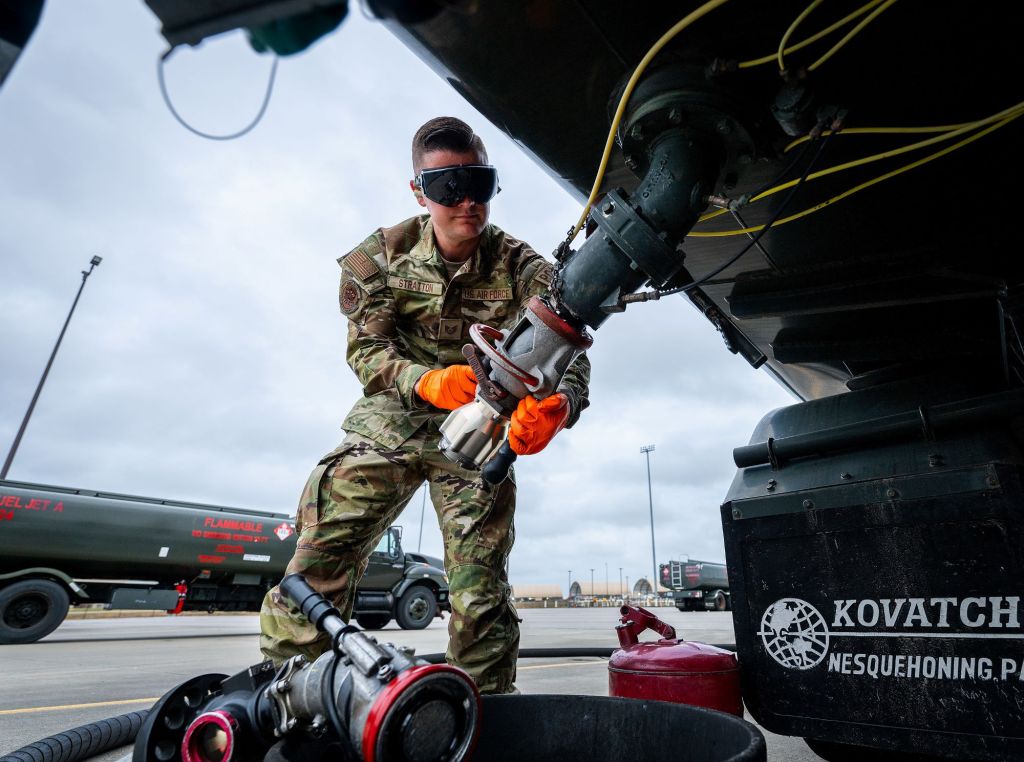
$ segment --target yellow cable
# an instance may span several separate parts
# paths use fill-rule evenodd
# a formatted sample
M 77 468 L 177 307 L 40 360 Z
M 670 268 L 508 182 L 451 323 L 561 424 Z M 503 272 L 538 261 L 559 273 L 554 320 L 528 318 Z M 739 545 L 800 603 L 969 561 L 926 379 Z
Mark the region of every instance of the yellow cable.
M 894 4 L 897 0 L 886 0 L 886 2 L 872 11 L 869 15 L 858 24 L 833 47 L 816 61 L 808 67 L 808 71 L 814 71 L 823 64 L 872 21 L 879 15 Z
M 1009 116 L 1015 118 L 1024 113 L 1024 100 L 997 113 L 928 139 L 830 167 L 811 174 L 806 178 L 807 182 L 832 174 L 905 153 L 958 137 L 980 127 L 987 125 Z M 793 180 L 770 188 L 751 199 L 751 204 L 794 186 L 800 180 Z M 724 214 L 728 210 L 717 210 L 700 217 L 698 222 L 704 222 Z
M 681 31 L 709 12 L 722 5 L 729 0 L 709 0 L 678 22 L 659 38 L 647 52 L 634 71 L 625 88 L 615 113 L 592 190 L 581 215 L 570 236 L 570 240 L 575 239 L 585 223 L 588 214 L 598 195 L 612 150 L 618 126 L 624 114 L 626 105 L 642 74 L 651 61 L 661 50 L 668 43 Z
M 879 127 L 845 128 L 836 135 L 890 134 L 914 134 L 943 133 L 950 132 L 971 126 L 978 126 L 976 122 L 967 122 L 949 125 L 926 126 L 916 127 Z M 801 144 L 810 140 L 810 136 L 806 135 L 793 141 L 784 148 L 783 153 L 787 153 Z M 821 133 L 822 137 L 833 134 L 831 130 L 826 130 Z
M 1023 111 L 1006 118 L 959 142 L 920 159 L 853 187 L 829 199 L 790 216 L 778 220 L 773 224 L 772 229 L 784 224 L 809 215 L 871 186 L 932 161 L 956 150 L 1008 124 L 1022 115 Z M 763 225 L 727 231 L 698 233 L 690 232 L 689 237 L 725 237 L 752 234 L 762 230 Z
M 837 30 L 865 13 L 882 2 L 884 0 L 871 0 L 858 9 L 821 31 L 783 51 L 784 56 L 810 45 Z M 738 63 L 738 68 L 749 68 L 770 63 L 777 60 L 777 53 L 772 53 L 766 56 Z
M 970 122 L 948 125 L 893 128 L 878 127 L 874 128 L 844 128 L 839 134 L 843 135 L 850 134 L 905 134 L 943 132 L 952 132 L 972 127 L 982 126 L 986 123 L 997 120 L 1023 107 L 1024 102 L 1021 102 L 983 119 Z M 810 139 L 810 135 L 800 137 L 786 146 L 783 152 L 787 152 Z M 832 131 L 823 131 L 822 136 L 829 135 Z
M 777 52 L 777 59 L 780 72 L 785 70 L 784 58 L 785 46 L 789 39 L 799 26 L 815 8 L 823 2 L 823 0 L 813 0 L 797 17 L 792 23 L 783 35 L 780 41 Z
M 1014 106 L 962 128 L 934 136 L 930 138 L 886 151 L 864 157 L 827 168 L 811 174 L 807 179 L 809 181 L 842 171 L 896 156 L 958 137 L 980 127 L 987 125 L 1011 115 L 1015 117 L 1024 112 L 1024 102 L 1020 102 Z M 789 188 L 796 184 L 799 180 L 792 180 L 767 190 L 751 200 L 759 200 Z

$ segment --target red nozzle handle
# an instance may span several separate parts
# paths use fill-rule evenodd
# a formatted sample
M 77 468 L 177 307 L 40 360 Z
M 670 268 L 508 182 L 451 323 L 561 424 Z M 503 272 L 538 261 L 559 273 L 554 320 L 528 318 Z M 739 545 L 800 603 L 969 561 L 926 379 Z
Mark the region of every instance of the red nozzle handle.
M 620 608 L 621 615 L 620 624 L 615 627 L 621 648 L 626 648 L 639 642 L 639 635 L 647 629 L 655 630 L 665 639 L 676 639 L 676 630 L 670 625 L 657 618 L 655 615 L 643 608 L 625 605 Z

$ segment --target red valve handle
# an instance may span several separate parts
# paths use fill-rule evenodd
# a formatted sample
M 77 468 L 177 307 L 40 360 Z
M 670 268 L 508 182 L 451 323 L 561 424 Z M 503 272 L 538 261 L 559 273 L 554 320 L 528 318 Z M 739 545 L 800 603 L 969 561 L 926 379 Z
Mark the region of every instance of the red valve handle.
M 490 339 L 496 341 L 503 339 L 505 335 L 500 331 L 487 325 L 478 323 L 471 326 L 469 331 L 471 339 L 490 360 L 494 364 L 498 366 L 511 375 L 516 378 L 529 388 L 536 388 L 540 386 L 541 380 L 515 364 L 487 340 Z
M 621 648 L 626 648 L 639 642 L 639 635 L 647 629 L 655 630 L 665 639 L 676 639 L 676 631 L 672 626 L 662 621 L 644 608 L 625 605 L 620 608 L 621 617 L 620 624 L 615 627 Z

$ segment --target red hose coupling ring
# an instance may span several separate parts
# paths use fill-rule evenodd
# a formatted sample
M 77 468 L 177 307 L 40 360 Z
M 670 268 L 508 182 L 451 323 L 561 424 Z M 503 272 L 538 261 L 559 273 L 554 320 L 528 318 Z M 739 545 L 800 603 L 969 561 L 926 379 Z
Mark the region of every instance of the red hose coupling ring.
M 444 759 L 459 762 L 471 756 L 479 731 L 480 696 L 475 684 L 464 671 L 446 664 L 420 664 L 401 672 L 378 694 L 368 712 L 362 734 L 361 750 L 364 762 L 387 762 L 394 758 L 411 758 Z M 424 723 L 436 722 L 430 729 L 435 733 L 442 733 L 442 727 L 447 726 L 447 735 L 433 737 L 427 742 L 435 748 L 419 749 L 419 754 L 410 754 L 400 736 L 407 734 L 426 740 L 431 734 L 423 733 Z M 432 710 L 431 705 L 448 705 L 453 713 L 449 718 Z M 423 717 L 413 717 L 422 711 Z
M 503 340 L 505 336 L 503 332 L 490 326 L 478 323 L 471 326 L 469 330 L 471 340 L 488 358 L 491 362 L 521 382 L 528 388 L 535 389 L 541 385 L 541 379 L 521 368 L 504 355 L 490 342 Z
M 193 720 L 187 729 L 182 742 L 181 753 L 183 762 L 230 762 L 235 746 L 235 731 L 238 725 L 237 720 L 228 712 L 216 710 L 201 714 Z
M 576 329 L 556 314 L 544 300 L 537 296 L 532 296 L 528 303 L 528 309 L 534 314 L 550 329 L 574 346 L 585 350 L 591 348 L 594 339 L 584 330 L 580 331 Z

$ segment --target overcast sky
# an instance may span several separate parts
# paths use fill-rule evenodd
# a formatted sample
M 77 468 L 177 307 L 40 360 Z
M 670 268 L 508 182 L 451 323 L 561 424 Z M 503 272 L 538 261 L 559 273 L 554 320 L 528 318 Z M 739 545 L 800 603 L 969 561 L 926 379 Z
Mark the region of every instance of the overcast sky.
M 0 458 L 10 445 L 91 255 L 104 257 L 86 288 L 9 476 L 20 480 L 292 513 L 311 466 L 341 440 L 340 422 L 361 391 L 345 360 L 344 321 L 338 310 L 338 258 L 380 226 L 394 224 L 420 211 L 408 189 L 410 136 L 426 119 L 443 114 L 465 118 L 483 137 L 504 189 L 492 205 L 492 221 L 548 256 L 579 214 L 580 205 L 389 33 L 354 10 L 340 29 L 301 55 L 282 60 L 268 113 L 253 133 L 233 142 L 212 142 L 191 135 L 174 121 L 160 98 L 155 62 L 165 47 L 157 20 L 141 0 L 49 0 L 36 33 L 0 93 Z M 551 583 L 595 579 L 650 576 L 651 558 L 646 469 L 640 446 L 654 444 L 651 462 L 658 562 L 673 558 L 724 559 L 718 507 L 734 474 L 731 455 L 766 412 L 793 400 L 765 374 L 727 351 L 715 329 L 682 297 L 632 307 L 595 332 L 590 410 L 541 454 L 518 461 L 517 544 L 511 560 L 512 583 Z M 235 32 L 176 54 L 167 64 L 168 85 L 177 109 L 201 130 L 232 133 L 248 122 L 262 98 L 270 65 Z M 419 545 L 421 499 L 418 493 L 401 518 L 407 550 Z M 441 534 L 428 504 L 421 550 L 441 556 Z

